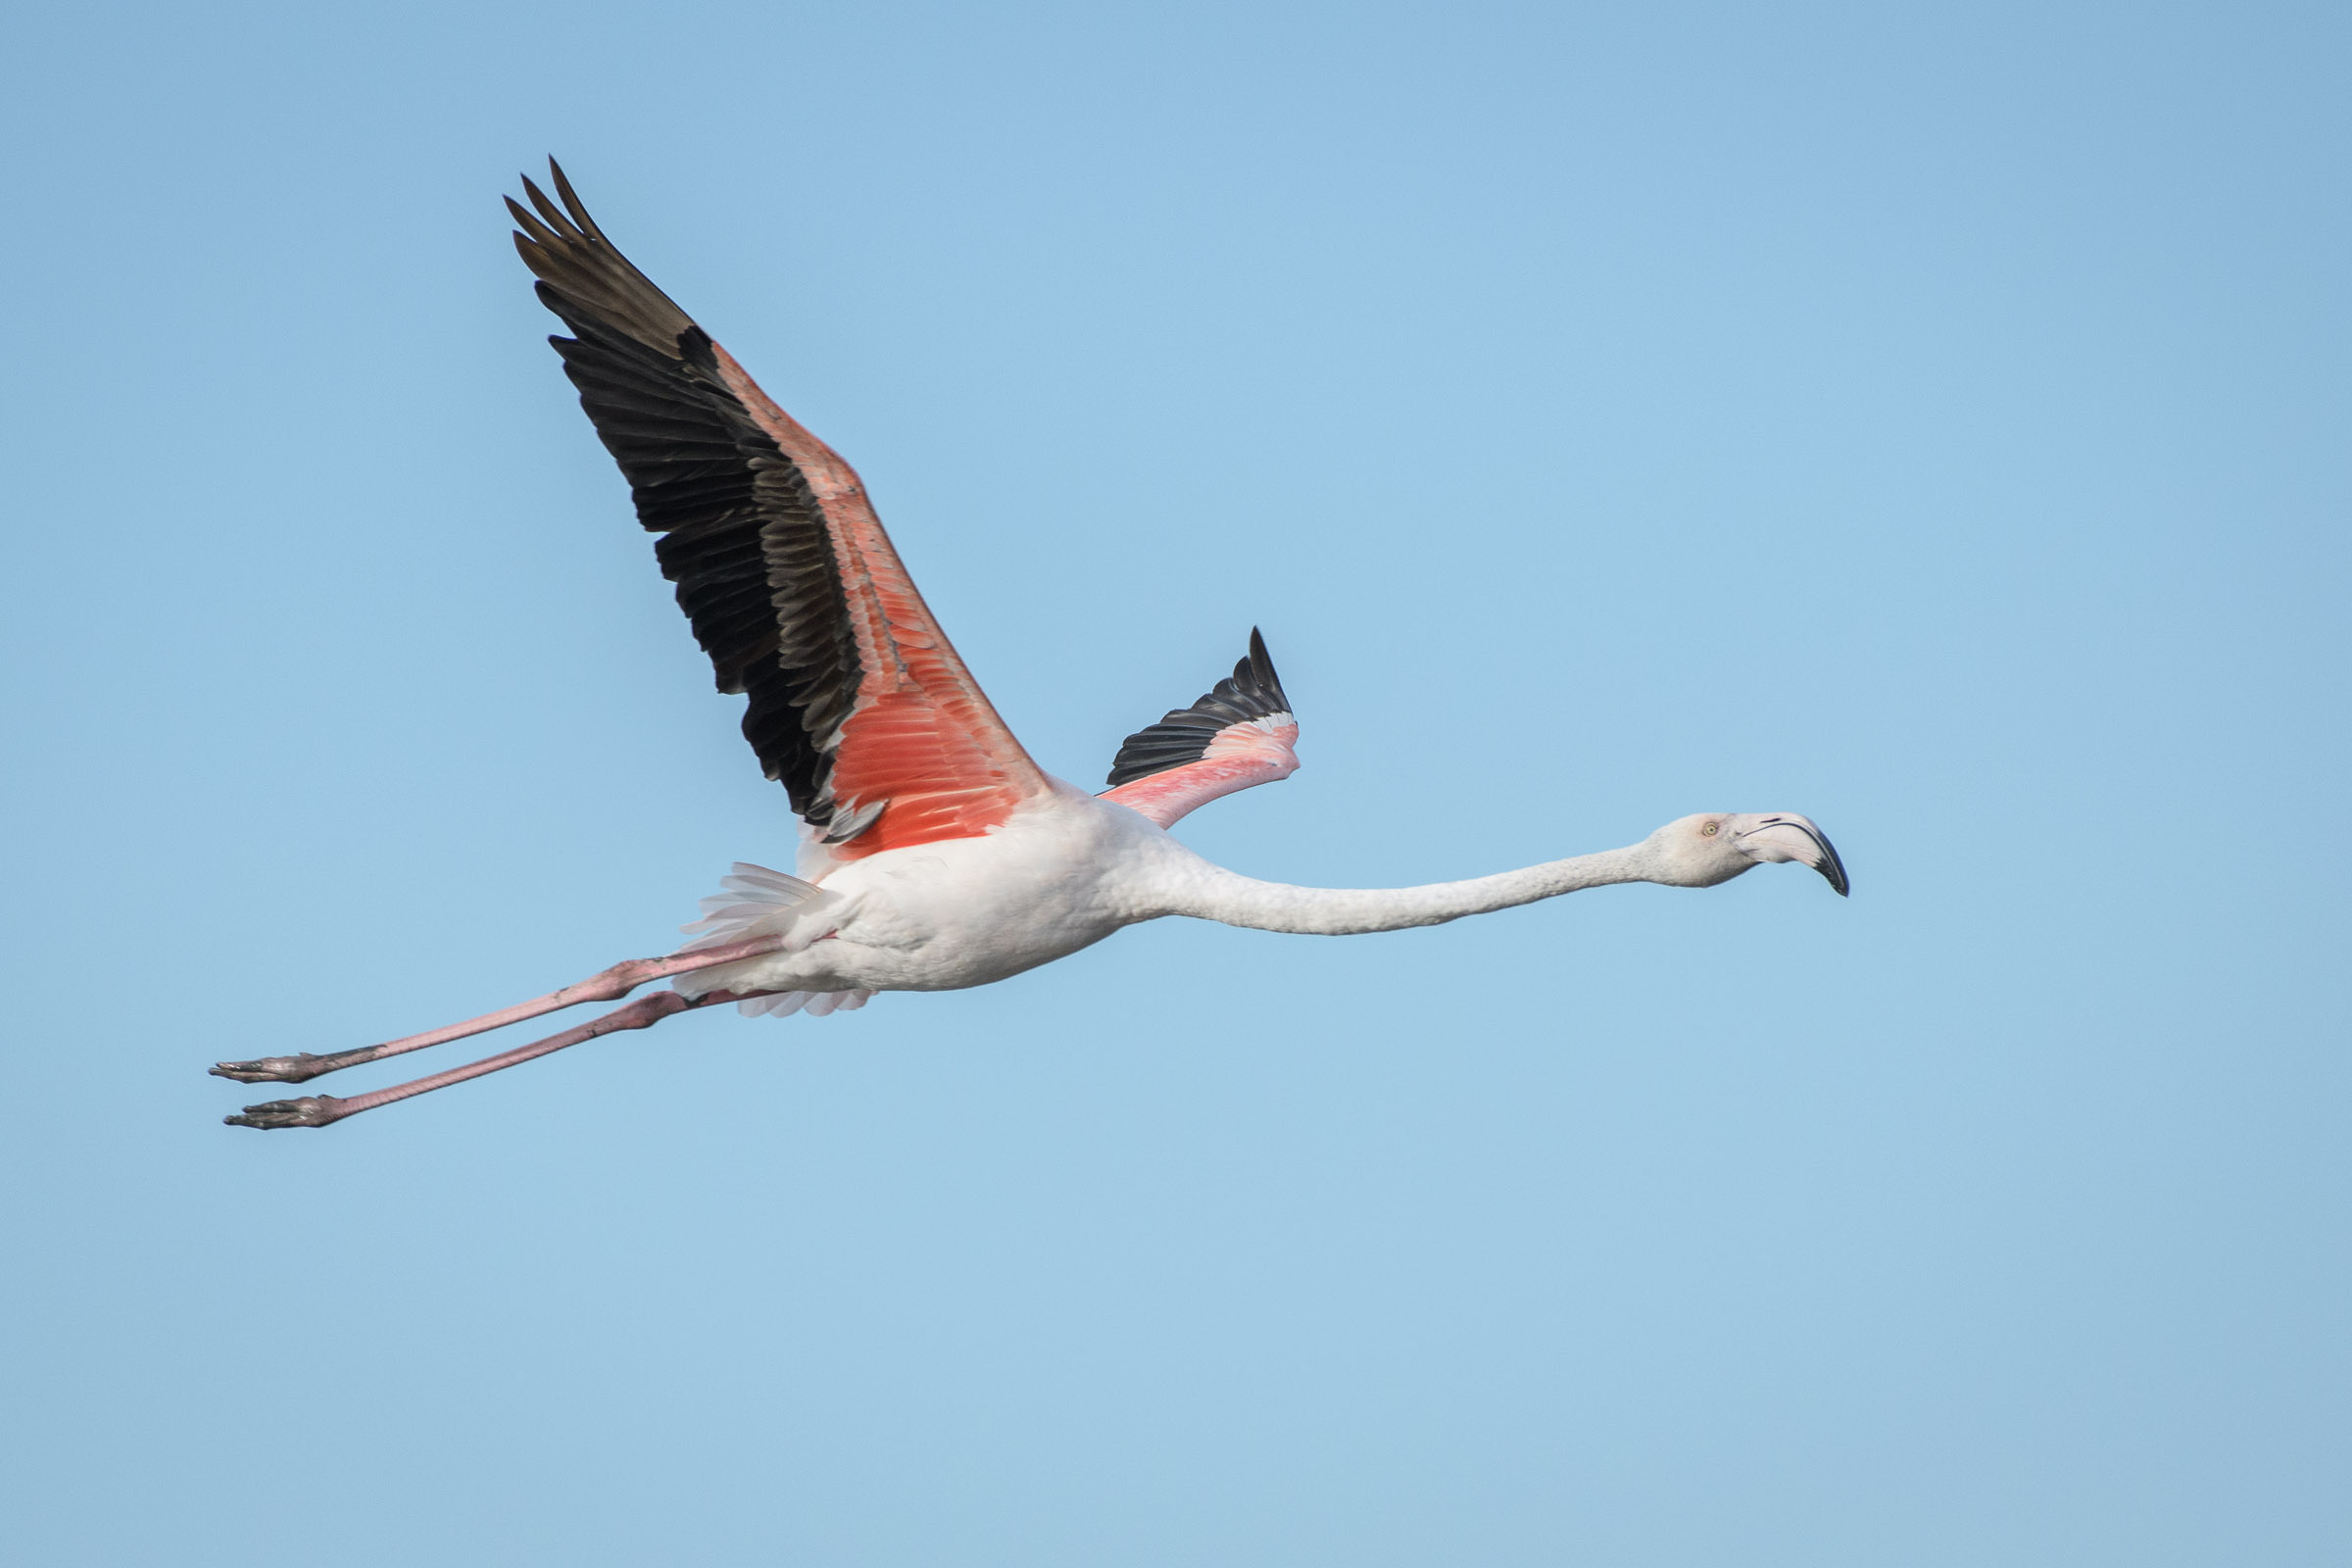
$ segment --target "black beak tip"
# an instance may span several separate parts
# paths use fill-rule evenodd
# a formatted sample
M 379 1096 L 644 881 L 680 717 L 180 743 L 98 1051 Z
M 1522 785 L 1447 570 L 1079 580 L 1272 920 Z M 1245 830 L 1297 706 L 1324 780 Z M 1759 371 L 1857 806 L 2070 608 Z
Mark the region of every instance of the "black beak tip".
M 1840 898 L 1850 896 L 1850 883 L 1840 858 L 1826 836 L 1815 830 L 1806 833 L 1822 851 L 1822 862 L 1816 867 Z

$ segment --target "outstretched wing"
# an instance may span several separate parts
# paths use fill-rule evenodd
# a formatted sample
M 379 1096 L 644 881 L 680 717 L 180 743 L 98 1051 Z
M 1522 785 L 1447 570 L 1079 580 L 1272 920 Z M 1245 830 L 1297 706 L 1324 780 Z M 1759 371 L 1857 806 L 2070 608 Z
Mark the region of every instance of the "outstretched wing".
M 1131 807 L 1165 828 L 1204 803 L 1242 789 L 1289 776 L 1299 765 L 1294 750 L 1298 727 L 1259 632 L 1252 628 L 1249 656 L 1236 665 L 1233 674 L 1186 709 L 1170 711 L 1158 722 L 1126 738 L 1114 761 L 1103 798 Z
M 656 555 L 716 673 L 718 689 L 750 697 L 742 728 L 764 767 L 837 858 L 981 833 L 1004 822 L 1022 801 L 1047 791 L 1046 780 L 962 664 L 911 583 L 851 466 L 771 402 L 728 354 L 610 244 L 551 159 L 560 207 L 526 177 L 522 182 L 535 214 L 509 198 L 519 254 L 539 279 L 538 297 L 575 335 L 552 339 L 598 433 L 630 482 L 642 525 L 661 536 Z

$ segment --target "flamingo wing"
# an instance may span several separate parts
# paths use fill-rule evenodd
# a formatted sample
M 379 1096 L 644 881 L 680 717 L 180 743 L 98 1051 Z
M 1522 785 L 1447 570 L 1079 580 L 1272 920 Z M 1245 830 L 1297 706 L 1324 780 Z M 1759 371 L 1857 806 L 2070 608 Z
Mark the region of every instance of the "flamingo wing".
M 768 775 L 785 785 L 792 805 L 834 859 L 986 832 L 1050 786 L 956 654 L 905 569 L 853 468 L 767 398 L 738 364 L 609 242 L 551 159 L 558 203 L 525 177 L 531 211 L 510 198 L 519 254 L 538 279 L 537 294 L 574 335 L 551 338 L 596 430 L 631 484 L 640 522 L 659 537 L 656 555 L 713 667 L 719 690 L 750 697 L 742 728 Z
M 1286 778 L 1299 766 L 1294 748 L 1299 730 L 1260 633 L 1253 627 L 1248 657 L 1237 663 L 1233 673 L 1186 709 L 1170 711 L 1158 722 L 1129 736 L 1116 755 L 1103 797 L 1138 810 L 1164 828 L 1206 802 L 1253 785 Z

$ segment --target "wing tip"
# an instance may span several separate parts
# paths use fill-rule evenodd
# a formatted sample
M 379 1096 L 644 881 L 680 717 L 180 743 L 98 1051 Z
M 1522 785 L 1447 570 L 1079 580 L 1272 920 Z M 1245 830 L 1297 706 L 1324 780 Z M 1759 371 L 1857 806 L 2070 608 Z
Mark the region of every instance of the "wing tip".
M 1249 657 L 1236 669 L 1237 682 L 1242 678 L 1245 667 L 1255 682 L 1261 685 L 1287 709 L 1288 703 L 1283 693 L 1279 676 L 1267 648 L 1260 628 L 1253 625 L 1250 634 Z
M 1232 725 L 1293 712 L 1258 626 L 1251 626 L 1249 655 L 1235 664 L 1233 672 L 1186 708 L 1167 712 L 1158 722 L 1129 735 L 1119 747 L 1106 782 L 1112 789 L 1197 761 L 1214 737 Z
M 595 221 L 557 160 L 549 156 L 549 178 L 557 193 L 554 198 L 527 172 L 518 176 L 528 207 L 509 195 L 502 198 L 516 227 L 514 237 L 519 257 L 540 282 L 542 301 L 571 323 L 574 313 L 596 318 L 642 344 L 674 359 L 683 358 L 680 343 L 696 326 L 690 316 L 628 261 Z M 548 299 L 551 290 L 564 308 Z

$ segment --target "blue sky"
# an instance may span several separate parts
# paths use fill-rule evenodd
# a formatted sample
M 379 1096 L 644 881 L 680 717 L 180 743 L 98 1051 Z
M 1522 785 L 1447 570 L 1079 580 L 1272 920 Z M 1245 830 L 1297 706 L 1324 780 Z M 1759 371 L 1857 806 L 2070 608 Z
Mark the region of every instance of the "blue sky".
M 4 536 L 11 1072 L 0 1500 L 25 1562 L 291 1564 L 2282 1564 L 2343 1561 L 2348 1428 L 2340 783 L 2346 773 L 2346 18 L 2323 6 L 413 6 L 76 7 L 18 18 L 0 75 L 10 347 L 0 377 L 17 522 Z M 731 859 L 790 863 L 785 803 L 749 758 L 559 370 L 496 199 L 553 150 L 620 245 L 865 476 L 935 611 L 1044 765 L 1096 784 L 1122 735 L 1201 690 L 1262 624 L 1305 724 L 1297 778 L 1206 808 L 1182 836 L 1248 873 L 1337 886 L 1450 879 L 1626 842 L 1693 809 L 1803 810 L 1845 852 L 1855 897 L 1785 868 L 1705 893 L 1617 888 L 1439 929 L 1335 942 L 1163 924 L 980 993 L 894 997 L 827 1021 L 691 1016 L 311 1135 L 234 1131 L 212 1059 L 360 1045 L 487 1009 L 668 944 Z

